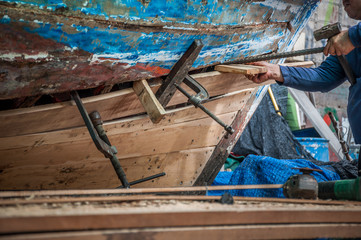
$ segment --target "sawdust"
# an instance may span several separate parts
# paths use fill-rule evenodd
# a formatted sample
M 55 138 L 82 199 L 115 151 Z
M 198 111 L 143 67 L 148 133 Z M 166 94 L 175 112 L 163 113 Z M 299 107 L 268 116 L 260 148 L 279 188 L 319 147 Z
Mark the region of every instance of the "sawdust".
M 337 211 L 353 210 L 361 211 L 361 205 L 353 205 L 352 203 L 343 205 L 329 205 L 307 204 L 283 203 L 252 201 L 237 201 L 232 205 L 223 204 L 213 201 L 201 201 L 179 200 L 136 200 L 138 201 L 116 202 L 92 202 L 54 203 L 47 203 L 22 205 L 2 206 L 0 209 L 0 217 L 29 216 L 55 216 L 60 215 L 64 216 L 69 215 L 105 214 L 156 213 L 163 213 L 167 212 L 171 213 L 180 212 L 225 212 L 223 211 L 237 212 L 277 210 L 300 211 L 312 210 L 329 211 L 334 211 L 337 215 Z

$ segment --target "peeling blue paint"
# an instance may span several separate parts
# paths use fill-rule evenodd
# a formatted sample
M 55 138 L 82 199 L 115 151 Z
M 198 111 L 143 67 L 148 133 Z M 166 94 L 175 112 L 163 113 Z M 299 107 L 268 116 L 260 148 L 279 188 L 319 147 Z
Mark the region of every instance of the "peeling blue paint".
M 148 78 L 167 74 L 194 40 L 202 40 L 204 46 L 193 65 L 194 68 L 202 67 L 275 51 L 281 52 L 290 50 L 301 31 L 318 4 L 318 0 L 266 0 L 262 2 L 250 2 L 242 0 L 227 1 L 207 0 L 126 0 L 24 0 L 20 1 L 8 0 L 0 0 L 2 2 L 18 3 L 27 15 L 20 15 L 11 7 L 6 10 L 0 9 L 0 23 L 7 26 L 1 28 L 25 35 L 20 38 L 14 35 L 12 39 L 36 39 L 31 46 L 38 47 L 37 41 L 47 43 L 38 49 L 20 49 L 14 48 L 9 55 L 7 49 L 1 49 L 5 54 L 1 56 L 4 61 L 12 61 L 25 51 L 42 56 L 39 71 L 44 71 L 50 66 L 59 65 L 59 70 L 54 70 L 55 74 L 64 70 L 69 74 L 61 80 L 57 77 L 51 80 L 56 84 L 59 80 L 69 85 L 69 78 L 81 78 L 83 82 L 88 83 L 86 72 L 97 68 L 103 76 L 103 80 L 89 80 L 91 86 L 115 79 L 119 82 L 133 80 Z M 34 8 L 40 10 L 39 19 L 32 14 Z M 79 63 L 76 56 L 69 55 L 81 53 L 82 58 Z M 35 86 L 27 91 L 33 93 L 39 90 Z M 48 81 L 48 76 L 42 77 L 40 81 Z M 41 68 L 48 61 L 52 61 L 47 67 Z M 11 48 L 14 44 L 9 40 L 7 44 Z M 17 96 L 15 91 L 8 96 Z M 26 5 L 31 6 L 31 11 L 27 10 Z M 292 32 L 286 27 L 292 25 Z M 69 69 L 76 69 L 75 75 Z M 55 10 L 56 18 L 51 14 Z M 78 64 L 83 65 L 78 71 Z M 103 70 L 107 75 L 103 75 Z
M 289 16 L 295 16 L 304 2 L 303 1 L 293 0 L 285 2 L 276 0 L 266 0 L 263 2 L 248 2 L 243 0 L 225 1 L 210 0 L 206 1 L 198 0 L 152 0 L 142 5 L 142 1 L 136 0 L 119 1 L 107 0 L 88 1 L 84 0 L 54 0 L 50 1 L 42 0 L 25 0 L 21 1 L 13 0 L 3 0 L 3 1 L 23 4 L 27 4 L 54 11 L 60 8 L 67 8 L 71 11 L 79 11 L 87 15 L 93 15 L 122 19 L 167 22 L 171 23 L 175 21 L 179 23 L 188 24 L 201 24 L 224 25 L 255 24 L 268 21 L 277 22 L 284 22 L 289 21 Z M 287 9 L 287 14 L 281 10 Z M 271 10 L 271 16 L 268 15 Z
M 62 30 L 63 24 L 54 25 L 47 23 L 42 23 L 38 21 L 39 28 L 30 27 L 26 27 L 25 30 L 31 33 L 37 34 L 47 39 L 51 39 L 64 44 L 71 48 L 78 48 L 93 54 L 102 55 L 109 55 L 109 58 L 115 58 L 119 57 L 119 60 L 134 66 L 137 63 L 149 63 L 154 64 L 159 58 L 159 52 L 162 51 L 162 55 L 168 52 L 169 55 L 164 62 L 160 61 L 159 67 L 170 69 L 180 56 L 196 38 L 203 41 L 204 47 L 194 66 L 204 66 L 214 62 L 231 60 L 242 55 L 245 56 L 265 53 L 267 47 L 260 47 L 274 43 L 271 41 L 278 41 L 283 37 L 284 29 L 268 29 L 269 33 L 265 32 L 253 32 L 241 35 L 236 33 L 232 36 L 239 36 L 239 41 L 231 44 L 229 35 L 217 35 L 213 34 L 191 35 L 184 33 L 154 32 L 148 34 L 116 29 L 109 27 L 105 29 L 85 27 L 73 24 L 71 25 L 77 33 L 68 33 Z M 264 38 L 263 34 L 268 35 L 268 39 Z M 153 53 L 154 59 L 151 58 Z M 149 56 L 148 58 L 143 56 Z

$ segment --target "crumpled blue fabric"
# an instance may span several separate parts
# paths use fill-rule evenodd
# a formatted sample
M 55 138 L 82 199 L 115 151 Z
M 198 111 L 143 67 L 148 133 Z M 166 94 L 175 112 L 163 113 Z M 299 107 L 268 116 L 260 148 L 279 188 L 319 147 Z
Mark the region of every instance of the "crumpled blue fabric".
M 264 184 L 284 184 L 291 175 L 301 174 L 299 170 L 292 168 L 309 168 L 322 170 L 322 172 L 313 172 L 312 174 L 318 182 L 339 180 L 340 177 L 331 166 L 318 166 L 307 160 L 303 159 L 276 159 L 271 157 L 251 155 L 248 155 L 233 172 L 229 182 L 224 182 L 223 185 L 251 185 L 255 184 L 259 185 Z M 229 192 L 234 196 L 261 197 L 272 197 L 285 198 L 282 189 L 249 189 L 245 190 L 230 190 Z M 222 185 L 222 184 L 216 178 L 217 185 Z M 223 176 L 222 176 L 223 179 L 228 179 Z

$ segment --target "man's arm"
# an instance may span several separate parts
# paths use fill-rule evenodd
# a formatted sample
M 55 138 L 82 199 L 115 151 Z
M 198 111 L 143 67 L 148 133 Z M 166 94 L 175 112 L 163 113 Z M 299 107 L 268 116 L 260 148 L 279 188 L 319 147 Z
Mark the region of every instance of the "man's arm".
M 326 92 L 331 90 L 335 88 L 341 84 L 345 81 L 345 74 L 340 64 L 335 56 L 329 56 L 319 67 L 315 68 L 301 68 L 280 66 L 280 70 L 282 75 L 284 79 L 283 85 L 305 91 L 315 92 L 316 91 Z
M 280 66 L 276 64 L 271 64 L 266 62 L 262 62 L 254 63 L 254 65 L 262 66 L 266 67 L 268 71 L 265 73 L 252 76 L 248 77 L 256 83 L 260 83 L 270 79 L 274 79 L 278 83 L 290 87 L 305 91 L 319 91 L 324 92 L 329 91 L 343 83 L 345 80 L 345 74 L 336 57 L 330 56 L 322 63 L 320 67 L 316 68 L 312 68 L 290 67 Z

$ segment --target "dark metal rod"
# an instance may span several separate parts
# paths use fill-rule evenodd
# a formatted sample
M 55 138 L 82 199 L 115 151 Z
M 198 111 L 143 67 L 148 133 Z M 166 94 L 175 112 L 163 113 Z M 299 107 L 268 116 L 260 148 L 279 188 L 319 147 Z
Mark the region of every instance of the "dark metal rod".
M 119 161 L 115 154 L 110 158 L 110 159 L 114 169 L 119 179 L 124 187 L 125 188 L 129 188 L 130 186 L 130 185 L 126 177 L 126 175 L 122 167 L 121 166 Z
M 342 148 L 342 150 L 345 156 L 348 161 L 352 161 L 352 158 L 350 157 L 348 147 L 343 139 L 343 135 L 341 131 L 338 127 L 337 125 L 338 125 L 336 120 L 332 112 L 328 112 L 328 114 L 335 130 L 336 134 Z
M 81 115 L 84 121 L 90 135 L 92 139 L 98 150 L 104 154 L 108 158 L 112 157 L 113 153 L 111 148 L 103 141 L 98 137 L 97 133 L 85 108 L 79 96 L 77 91 L 73 91 L 72 90 L 71 95 L 76 104 Z
M 306 55 L 315 54 L 323 52 L 324 48 L 325 47 L 318 47 L 320 48 L 315 48 L 300 50 L 287 52 L 281 53 L 274 53 L 266 55 L 249 57 L 232 61 L 226 62 L 223 64 L 239 64 L 255 62 L 276 59 L 291 57 Z
M 116 151 L 114 147 L 113 148 L 102 140 L 97 134 L 96 130 L 95 130 L 91 120 L 77 92 L 78 91 L 72 91 L 71 95 L 76 104 L 87 127 L 93 141 L 99 151 L 103 153 L 105 157 L 109 158 L 118 177 L 121 182 L 125 188 L 129 188 L 130 187 L 129 182 L 128 182 L 124 171 L 121 166 L 117 157 L 116 156 Z
M 97 136 L 95 132 L 95 130 L 92 124 L 91 125 L 91 120 L 88 114 L 85 110 L 85 108 L 79 96 L 77 91 L 73 91 L 72 93 L 71 91 L 71 95 L 76 104 L 81 115 L 84 121 L 92 139 L 95 143 L 97 140 Z
M 98 111 L 95 111 L 91 113 L 90 112 L 89 116 L 100 138 L 106 143 L 110 146 L 111 146 L 111 144 L 109 140 L 103 127 L 103 122 L 100 115 Z
M 147 177 L 137 180 L 133 181 L 129 183 L 131 186 L 134 185 L 147 181 L 157 178 L 167 175 L 165 174 L 167 173 L 163 172 L 158 174 L 157 174 Z M 124 188 L 124 186 L 118 186 L 120 187 L 116 187 L 119 188 Z
M 225 129 L 229 134 L 233 134 L 234 133 L 234 129 L 230 126 L 227 125 L 217 117 L 201 104 L 200 103 L 196 104 L 192 101 L 189 101 L 196 107 L 198 107 L 213 119 Z M 192 98 L 192 96 L 181 87 L 177 84 L 175 84 L 178 90 L 183 94 L 189 99 L 191 100 Z

